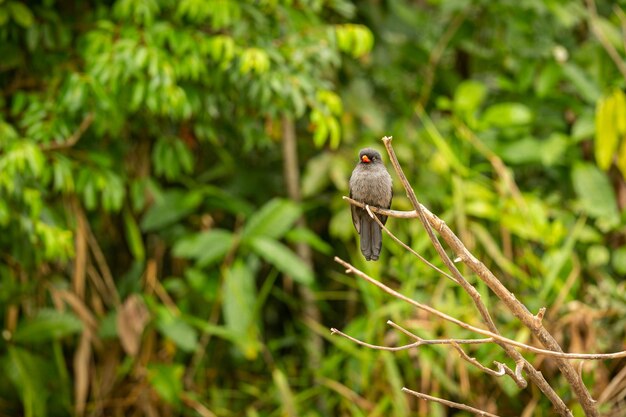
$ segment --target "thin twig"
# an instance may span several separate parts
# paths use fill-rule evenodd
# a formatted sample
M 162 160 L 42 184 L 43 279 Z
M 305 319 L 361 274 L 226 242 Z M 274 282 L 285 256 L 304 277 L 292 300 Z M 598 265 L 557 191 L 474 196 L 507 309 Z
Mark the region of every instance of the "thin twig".
M 358 344 L 375 350 L 398 351 L 406 350 L 424 345 L 448 345 L 457 346 L 460 344 L 481 344 L 493 342 L 493 338 L 473 339 L 438 339 L 432 340 L 422 339 L 418 337 L 416 342 L 406 345 L 391 347 L 371 344 L 360 340 L 349 335 L 335 328 L 331 328 L 331 334 L 341 336 Z M 412 334 L 413 339 L 417 337 L 413 335 Z
M 498 371 L 495 371 L 483 365 L 475 358 L 468 355 L 456 342 L 450 343 L 457 351 L 460 355 L 462 359 L 463 359 L 487 373 L 492 376 L 500 377 L 508 373 L 505 370 L 506 366 L 502 363 L 498 362 L 494 362 L 498 368 Z
M 373 349 L 377 350 L 392 351 L 398 351 L 407 350 L 412 348 L 419 347 L 422 343 L 418 341 L 407 345 L 392 347 L 378 345 L 374 345 L 360 340 L 346 334 L 335 328 L 330 329 L 332 335 L 338 335 L 343 337 L 359 345 Z
M 467 405 L 450 401 L 411 390 L 403 386 L 402 391 L 404 392 L 425 400 L 439 403 L 445 405 L 449 407 L 458 409 L 470 412 L 480 416 L 491 417 L 499 417 L 499 416 Z

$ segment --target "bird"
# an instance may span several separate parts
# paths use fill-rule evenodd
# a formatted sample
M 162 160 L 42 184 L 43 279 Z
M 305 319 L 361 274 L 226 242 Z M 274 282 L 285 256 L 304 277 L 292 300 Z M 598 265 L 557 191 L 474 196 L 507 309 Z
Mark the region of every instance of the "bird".
M 381 153 L 372 148 L 365 148 L 359 151 L 359 160 L 351 175 L 349 182 L 350 197 L 367 205 L 388 209 L 391 205 L 393 194 L 391 177 L 382 161 Z M 382 246 L 382 229 L 378 224 L 368 213 L 365 209 L 351 204 L 352 221 L 357 232 L 360 236 L 360 250 L 367 261 L 378 261 Z M 387 220 L 387 216 L 375 214 L 384 226 Z

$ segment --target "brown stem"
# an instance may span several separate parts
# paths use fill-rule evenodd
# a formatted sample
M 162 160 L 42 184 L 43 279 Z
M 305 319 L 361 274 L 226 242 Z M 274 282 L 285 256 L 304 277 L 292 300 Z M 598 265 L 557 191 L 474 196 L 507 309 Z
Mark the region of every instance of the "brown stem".
M 480 416 L 491 417 L 500 417 L 496 415 L 464 404 L 454 402 L 425 394 L 411 390 L 407 388 L 403 387 L 402 391 L 417 397 L 418 398 L 439 403 L 445 405 L 449 407 L 458 409 L 470 412 Z

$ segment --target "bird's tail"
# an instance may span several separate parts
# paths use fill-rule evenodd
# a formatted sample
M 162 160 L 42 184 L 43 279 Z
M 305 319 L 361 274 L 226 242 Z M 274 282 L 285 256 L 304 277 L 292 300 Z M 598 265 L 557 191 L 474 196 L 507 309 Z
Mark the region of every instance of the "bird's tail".
M 382 246 L 382 231 L 379 225 L 372 218 L 367 215 L 361 215 L 360 236 L 361 252 L 367 260 L 378 260 Z

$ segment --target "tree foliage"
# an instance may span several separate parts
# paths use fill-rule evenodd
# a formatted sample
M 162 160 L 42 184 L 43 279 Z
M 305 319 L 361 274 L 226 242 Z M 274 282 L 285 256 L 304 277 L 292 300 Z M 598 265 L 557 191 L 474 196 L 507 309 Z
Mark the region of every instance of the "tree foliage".
M 364 340 L 401 343 L 403 338 L 385 327 L 386 318 L 411 324 L 426 338 L 474 336 L 422 316 L 341 274 L 331 257 L 337 253 L 392 282 L 405 293 L 470 322 L 476 319 L 466 295 L 387 240 L 381 262 L 366 265 L 360 257 L 347 205 L 342 199 L 358 150 L 389 134 L 421 201 L 441 216 L 534 312 L 547 305 L 549 326 L 567 351 L 612 351 L 624 349 L 626 252 L 626 77 L 614 59 L 625 60 L 624 1 L 497 1 L 203 0 L 31 1 L 0 0 L 0 315 L 4 327 L 0 341 L 0 410 L 1 414 L 36 416 L 150 413 L 185 415 L 407 415 L 415 408 L 423 415 L 443 415 L 441 408 L 412 402 L 399 391 L 403 385 L 499 411 L 548 415 L 550 404 L 537 393 L 485 377 L 441 347 L 394 355 L 366 351 L 327 335 L 332 325 Z M 595 399 L 602 398 L 601 408 L 616 411 L 625 391 L 607 389 L 624 363 L 586 363 L 582 373 Z M 285 125 L 294 122 L 299 156 L 302 202 L 285 191 Z M 437 258 L 417 222 L 388 224 L 416 250 L 433 260 Z M 540 368 L 570 406 L 576 406 L 554 368 Z M 504 314 L 500 315 L 503 331 L 527 343 L 529 336 Z M 483 363 L 502 359 L 499 350 L 485 346 L 470 352 Z M 398 187 L 393 208 L 410 209 Z M 304 245 L 314 249 L 312 264 L 296 249 Z M 317 364 L 310 340 L 318 338 L 321 360 Z M 307 314 L 318 309 L 318 321 Z

